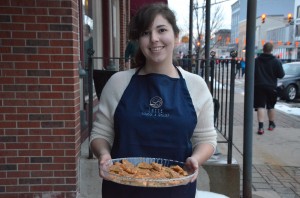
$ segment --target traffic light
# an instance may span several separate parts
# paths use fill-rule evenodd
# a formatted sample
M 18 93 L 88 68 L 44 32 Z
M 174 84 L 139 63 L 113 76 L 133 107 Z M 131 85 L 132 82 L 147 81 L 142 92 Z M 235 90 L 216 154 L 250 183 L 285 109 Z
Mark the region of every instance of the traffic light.
M 262 14 L 261 17 L 262 23 L 265 23 L 266 15 L 267 14 Z
M 291 13 L 289 13 L 287 17 L 288 19 L 288 23 L 291 23 L 293 18 Z
M 199 47 L 201 45 L 200 41 L 197 41 L 197 46 Z

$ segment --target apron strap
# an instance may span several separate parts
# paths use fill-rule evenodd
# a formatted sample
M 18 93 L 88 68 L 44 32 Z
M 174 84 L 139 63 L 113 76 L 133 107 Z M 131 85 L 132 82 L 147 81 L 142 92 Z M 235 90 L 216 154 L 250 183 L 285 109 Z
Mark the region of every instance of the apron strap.
M 139 73 L 143 66 L 138 68 L 137 67 L 135 74 L 133 75 L 137 75 Z
M 183 77 L 179 69 L 177 68 L 179 67 L 174 66 L 176 69 L 180 77 L 181 80 Z M 144 66 L 140 67 L 136 70 L 136 71 L 134 75 L 137 75 L 143 67 Z

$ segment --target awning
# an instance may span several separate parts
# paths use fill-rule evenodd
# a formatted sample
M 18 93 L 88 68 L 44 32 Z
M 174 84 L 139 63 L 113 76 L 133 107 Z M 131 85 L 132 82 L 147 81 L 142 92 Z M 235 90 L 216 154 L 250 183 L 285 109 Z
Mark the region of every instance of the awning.
M 160 3 L 159 2 L 168 4 L 168 0 L 131 0 L 130 3 L 130 12 L 132 17 L 140 7 L 146 4 L 156 3 Z

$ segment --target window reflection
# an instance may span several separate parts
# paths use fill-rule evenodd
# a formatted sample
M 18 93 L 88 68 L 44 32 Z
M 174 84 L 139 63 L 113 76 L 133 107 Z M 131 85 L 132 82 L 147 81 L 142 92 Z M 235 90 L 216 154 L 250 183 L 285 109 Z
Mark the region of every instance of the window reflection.
M 88 51 L 93 49 L 93 41 L 92 32 L 91 32 L 92 30 L 89 24 L 84 24 L 83 28 L 83 32 L 84 48 L 84 64 L 87 69 L 88 63 Z
M 93 49 L 93 40 L 92 36 L 93 26 L 93 21 L 92 4 L 92 0 L 82 0 L 83 6 L 83 14 L 82 12 L 83 20 L 83 40 L 84 45 L 83 47 L 84 53 L 83 55 L 84 65 L 87 69 L 88 59 L 88 53 L 87 53 L 89 49 Z

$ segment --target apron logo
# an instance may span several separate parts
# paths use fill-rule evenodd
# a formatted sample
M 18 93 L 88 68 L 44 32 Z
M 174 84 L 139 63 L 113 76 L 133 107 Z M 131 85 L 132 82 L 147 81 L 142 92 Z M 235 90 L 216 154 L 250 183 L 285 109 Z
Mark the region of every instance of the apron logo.
M 150 106 L 154 108 L 158 108 L 162 106 L 163 102 L 162 98 L 158 96 L 153 97 L 150 101 Z
M 142 116 L 151 117 L 168 118 L 170 116 L 169 113 L 165 113 L 164 114 L 163 109 L 159 108 L 163 105 L 163 99 L 161 97 L 157 96 L 151 98 L 150 103 L 150 107 L 147 107 L 150 109 L 141 112 Z

